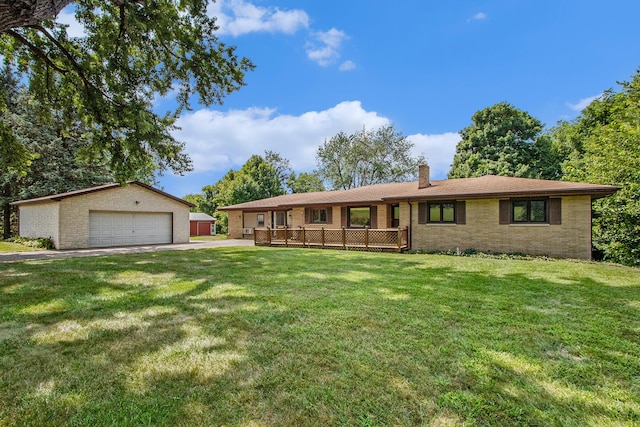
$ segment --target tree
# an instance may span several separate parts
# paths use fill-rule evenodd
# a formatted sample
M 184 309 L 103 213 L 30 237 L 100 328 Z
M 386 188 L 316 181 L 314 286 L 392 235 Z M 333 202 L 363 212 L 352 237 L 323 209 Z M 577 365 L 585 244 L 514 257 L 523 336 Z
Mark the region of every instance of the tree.
M 212 213 L 215 218 L 218 232 L 223 234 L 227 233 L 227 212 L 216 211 L 218 207 L 242 203 L 285 194 L 285 190 L 280 180 L 278 171 L 260 155 L 252 155 L 239 171 L 230 170 L 219 180 L 214 184 L 203 187 L 202 200 L 198 207 L 205 213 Z M 289 162 L 277 155 L 281 164 Z
M 400 182 L 416 179 L 419 164 L 425 163 L 424 155 L 416 158 L 411 157 L 412 143 L 391 125 L 380 128 L 374 131 L 363 130 L 350 135 L 340 132 L 321 145 L 318 149 L 316 155 L 316 160 L 318 167 L 316 173 L 334 189 L 347 189 L 379 183 Z
M 595 201 L 593 205 L 594 222 L 593 233 L 593 245 L 602 252 L 605 259 L 631 265 L 640 265 L 640 71 L 637 71 L 630 82 L 622 82 L 620 93 L 609 90 L 583 110 L 580 116 L 572 122 L 562 122 L 552 132 L 557 144 L 563 147 L 568 159 L 563 163 L 564 179 L 605 184 L 616 185 L 621 188 L 615 195 Z
M 553 151 L 550 139 L 542 134 L 543 126 L 539 120 L 507 103 L 503 102 L 476 112 L 472 118 L 473 124 L 460 131 L 461 139 L 456 148 L 456 152 L 448 177 L 453 178 L 475 177 L 489 174 L 507 176 L 553 179 L 559 179 L 560 163 Z
M 43 121 L 37 112 L 38 104 L 30 95 L 27 89 L 12 78 L 12 73 L 8 70 L 0 77 L 0 87 L 5 96 L 5 110 L 0 120 L 0 129 L 9 127 L 11 131 L 6 138 L 4 132 L 1 141 L 0 166 L 2 170 L 0 177 L 0 209 L 3 217 L 2 226 L 2 235 L 6 240 L 12 233 L 11 221 L 15 210 L 10 207 L 11 202 L 21 199 L 37 197 L 93 186 L 113 181 L 113 177 L 106 164 L 92 161 L 82 155 L 82 151 L 87 142 L 83 137 L 84 131 L 80 123 L 71 128 L 61 121 L 61 115 L 53 110 L 48 121 Z M 27 159 L 18 162 L 18 168 L 5 167 L 4 148 L 8 139 L 12 140 L 8 155 L 15 157 L 18 152 Z M 153 167 L 149 171 L 152 177 L 136 176 L 136 178 L 147 181 L 152 180 Z
M 216 30 L 215 19 L 207 16 L 207 0 L 155 0 L 151 2 L 136 0 L 20 0 L 0 0 L 0 50 L 8 63 L 14 64 L 29 82 L 29 88 L 42 107 L 38 113 L 43 117 L 50 117 L 50 109 L 61 113 L 62 122 L 69 130 L 78 118 L 84 125 L 87 136 L 87 150 L 93 158 L 106 161 L 119 181 L 130 179 L 136 172 L 152 163 L 161 170 L 170 169 L 180 173 L 191 169 L 191 163 L 181 144 L 171 135 L 177 115 L 190 105 L 192 96 L 196 95 L 204 105 L 221 104 L 223 97 L 244 85 L 244 73 L 254 68 L 247 58 L 238 58 L 234 48 L 219 42 L 214 34 Z M 72 2 L 75 7 L 75 18 L 85 29 L 86 37 L 71 37 L 64 26 L 53 21 L 63 8 Z M 153 101 L 172 92 L 177 91 L 177 107 L 161 117 L 152 111 Z
M 264 158 L 265 162 L 274 168 L 276 176 L 282 188 L 285 188 L 291 173 L 293 173 L 289 160 L 283 157 L 278 153 L 271 150 L 266 150 L 264 154 Z
M 287 181 L 287 187 L 291 193 L 301 193 L 325 191 L 325 187 L 323 182 L 321 178 L 315 173 L 301 173 L 296 176 L 295 172 L 292 172 L 289 177 Z
M 188 194 L 184 196 L 183 195 L 182 199 L 195 205 L 194 207 L 190 208 L 190 212 L 203 212 L 210 215 L 214 212 L 205 212 L 202 207 L 204 205 L 205 199 L 202 194 Z

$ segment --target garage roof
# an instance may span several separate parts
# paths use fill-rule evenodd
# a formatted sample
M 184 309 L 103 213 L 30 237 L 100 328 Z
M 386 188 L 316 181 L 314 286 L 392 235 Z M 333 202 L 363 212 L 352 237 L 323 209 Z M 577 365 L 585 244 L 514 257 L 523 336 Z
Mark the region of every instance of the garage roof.
M 116 188 L 126 185 L 136 185 L 186 205 L 193 208 L 195 205 L 182 199 L 160 190 L 138 181 L 130 181 L 125 184 L 112 183 L 94 187 L 67 192 L 36 198 L 18 201 L 11 203 L 11 205 L 20 205 L 45 202 L 48 201 L 60 201 L 64 199 L 87 194 Z
M 189 215 L 189 220 L 192 221 L 215 221 L 215 218 L 205 213 L 199 212 L 190 212 Z

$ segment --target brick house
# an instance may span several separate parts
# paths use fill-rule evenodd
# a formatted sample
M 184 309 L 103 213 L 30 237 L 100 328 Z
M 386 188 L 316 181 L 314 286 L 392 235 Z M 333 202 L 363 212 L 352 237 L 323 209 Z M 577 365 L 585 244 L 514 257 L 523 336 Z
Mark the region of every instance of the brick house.
M 133 181 L 126 185 L 110 184 L 32 199 L 13 202 L 19 208 L 19 235 L 28 238 L 51 238 L 56 249 L 75 249 L 82 248 L 152 244 L 185 243 L 189 241 L 189 210 L 193 204 L 145 184 Z
M 592 249 L 591 238 L 592 200 L 614 194 L 618 188 L 614 186 L 486 175 L 482 177 L 429 181 L 429 167 L 422 165 L 420 169 L 418 182 L 379 184 L 346 190 L 284 195 L 221 208 L 228 213 L 229 238 L 253 238 L 254 230 L 283 228 L 311 230 L 324 229 L 366 229 L 373 230 L 407 228 L 407 247 L 416 250 L 463 250 L 472 248 L 476 250 L 504 253 L 524 253 L 566 258 L 590 259 Z

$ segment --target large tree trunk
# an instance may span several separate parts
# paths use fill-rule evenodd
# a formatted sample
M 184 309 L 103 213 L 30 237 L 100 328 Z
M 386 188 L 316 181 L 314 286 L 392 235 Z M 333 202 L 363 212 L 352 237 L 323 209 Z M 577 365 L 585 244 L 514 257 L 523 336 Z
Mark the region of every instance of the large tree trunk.
M 0 33 L 4 33 L 11 29 L 25 26 L 38 24 L 47 19 L 54 19 L 64 7 L 73 2 L 75 0 L 0 0 Z

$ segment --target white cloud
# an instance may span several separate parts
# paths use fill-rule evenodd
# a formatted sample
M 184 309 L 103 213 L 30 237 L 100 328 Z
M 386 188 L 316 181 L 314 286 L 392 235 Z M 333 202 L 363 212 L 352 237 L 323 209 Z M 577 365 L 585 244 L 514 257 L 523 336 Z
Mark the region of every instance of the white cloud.
M 222 171 L 242 166 L 252 154 L 263 154 L 266 149 L 277 151 L 290 161 L 295 171 L 311 171 L 316 167 L 315 154 L 318 147 L 327 139 L 342 131 L 351 133 L 363 128 L 376 128 L 390 123 L 389 119 L 363 109 L 359 101 L 347 101 L 322 111 L 313 111 L 298 115 L 279 115 L 275 110 L 266 108 L 254 108 L 224 112 L 203 109 L 181 116 L 177 123 L 182 129 L 174 133 L 175 138 L 186 143 L 185 151 L 192 157 L 195 172 Z
M 302 10 L 281 10 L 277 8 L 270 8 L 260 7 L 242 0 L 220 0 L 215 2 L 211 2 L 208 7 L 208 16 L 216 16 L 220 34 L 228 34 L 235 36 L 256 32 L 263 32 L 292 34 L 302 28 L 308 28 L 309 24 L 309 16 Z
M 223 112 L 203 109 L 183 115 L 177 122 L 182 129 L 174 133 L 175 138 L 186 143 L 185 150 L 193 160 L 195 173 L 220 172 L 232 169 L 239 169 L 252 154 L 262 155 L 265 150 L 273 150 L 290 160 L 292 166 L 297 172 L 310 171 L 316 168 L 315 155 L 318 147 L 326 140 L 340 132 L 352 133 L 364 128 L 375 129 L 392 123 L 389 119 L 371 111 L 366 111 L 359 101 L 346 101 L 322 111 L 312 111 L 297 115 L 288 115 L 278 114 L 276 110 L 267 108 L 253 108 Z M 416 134 L 407 137 L 414 145 L 413 156 L 424 154 L 431 168 L 431 174 L 434 179 L 445 178 L 453 159 L 456 145 L 460 138 L 457 133 L 447 133 L 439 135 Z
M 586 108 L 586 107 L 601 96 L 601 94 L 598 95 L 586 98 L 580 100 L 576 103 L 574 104 L 567 102 L 566 105 L 573 110 L 579 112 Z
M 356 68 L 356 64 L 352 61 L 351 60 L 347 60 L 342 63 L 339 68 L 340 71 L 348 71 L 352 70 Z
M 321 66 L 328 66 L 336 62 L 340 56 L 340 48 L 344 40 L 349 37 L 342 31 L 333 28 L 325 32 L 316 32 L 312 34 L 316 42 L 309 42 L 307 45 L 307 57 Z
M 75 18 L 75 10 L 74 6 L 68 6 L 59 13 L 56 19 L 57 22 L 63 24 L 68 25 L 67 34 L 71 37 L 86 37 L 86 32 L 84 26 L 79 23 Z
M 459 134 L 454 132 L 449 132 L 443 134 L 429 135 L 419 134 L 411 135 L 407 137 L 414 145 L 413 155 L 416 156 L 423 154 L 426 156 L 428 165 L 430 166 L 430 174 L 433 179 L 445 179 L 450 169 L 455 152 L 456 146 L 461 139 Z
M 477 21 L 485 20 L 488 16 L 486 13 L 480 12 L 479 12 L 469 19 L 468 18 L 468 22 L 476 20 Z

